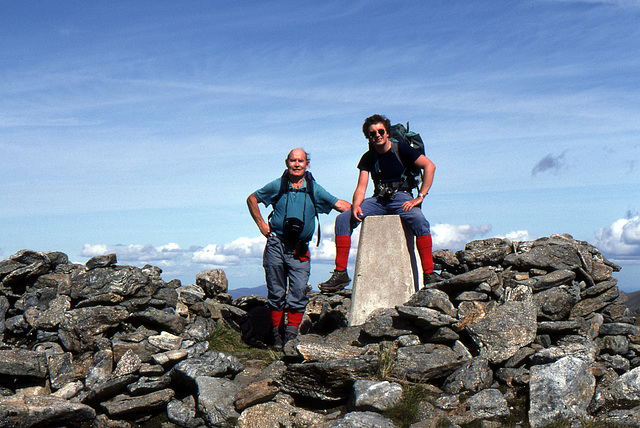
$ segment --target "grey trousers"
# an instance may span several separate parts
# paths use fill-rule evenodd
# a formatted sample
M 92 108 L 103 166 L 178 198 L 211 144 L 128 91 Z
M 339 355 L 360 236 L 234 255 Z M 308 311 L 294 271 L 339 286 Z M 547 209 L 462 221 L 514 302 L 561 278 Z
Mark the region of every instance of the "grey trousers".
M 304 312 L 309 299 L 306 293 L 306 289 L 310 273 L 310 260 L 302 261 L 294 257 L 294 247 L 288 244 L 273 233 L 267 240 L 263 255 L 263 264 L 268 292 L 268 303 L 270 308 L 281 311 L 287 308 L 294 312 Z

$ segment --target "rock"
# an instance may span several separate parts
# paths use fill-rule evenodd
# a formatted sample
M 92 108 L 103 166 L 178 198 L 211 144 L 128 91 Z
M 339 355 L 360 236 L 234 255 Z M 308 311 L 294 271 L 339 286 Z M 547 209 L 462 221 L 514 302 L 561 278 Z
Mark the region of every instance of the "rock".
M 198 391 L 198 408 L 201 409 L 204 418 L 210 426 L 217 427 L 225 427 L 236 423 L 239 416 L 234 407 L 233 398 L 238 392 L 238 387 L 228 380 L 206 376 L 198 376 L 195 380 Z
M 469 409 L 474 418 L 479 419 L 484 419 L 493 420 L 504 419 L 510 416 L 507 400 L 504 397 L 497 389 L 484 389 L 471 396 L 466 403 L 469 407 Z
M 60 426 L 90 422 L 96 417 L 96 413 L 94 409 L 84 404 L 72 402 L 57 397 L 47 396 L 35 396 L 15 395 L 8 397 L 0 397 L 0 428 Z
M 512 242 L 498 238 L 469 242 L 463 251 L 437 250 L 433 254 L 440 281 L 420 290 L 399 307 L 375 311 L 362 326 L 347 327 L 352 290 L 329 295 L 311 292 L 298 337 L 287 345 L 284 354 L 254 349 L 231 353 L 207 349 L 220 342 L 211 337 L 227 330 L 255 349 L 266 346 L 271 334 L 269 310 L 264 296 L 246 296 L 232 301 L 223 271 L 205 271 L 194 284 L 182 286 L 179 280 L 163 282 L 160 267 L 117 266 L 113 257 L 96 258 L 85 265 L 71 264 L 63 253 L 24 250 L 0 262 L 0 401 L 8 400 L 9 406 L 0 405 L 0 427 L 14 416 L 31 415 L 39 426 L 91 426 L 95 428 L 129 428 L 166 419 L 162 426 L 302 426 L 396 426 L 378 413 L 392 409 L 399 398 L 400 385 L 419 388 L 424 393 L 413 428 L 474 425 L 491 428 L 507 423 L 517 426 L 539 426 L 555 416 L 572 420 L 637 425 L 640 402 L 640 334 L 626 294 L 620 291 L 612 274 L 620 268 L 605 259 L 595 247 L 564 234 L 531 241 Z M 257 351 L 275 360 L 267 369 L 253 356 Z M 356 411 L 342 414 L 345 404 Z
M 226 293 L 228 290 L 228 281 L 224 272 L 220 269 L 211 270 L 200 272 L 196 277 L 196 285 L 202 289 L 208 297 L 214 297 L 222 293 Z
M 257 428 L 280 427 L 317 427 L 321 426 L 325 419 L 322 415 L 287 404 L 278 402 L 271 402 L 269 403 L 258 404 L 243 411 L 238 420 L 238 428 Z
M 314 399 L 330 401 L 340 401 L 348 397 L 353 383 L 359 379 L 370 379 L 374 377 L 378 366 L 378 357 L 371 355 L 365 355 L 354 358 L 310 363 L 290 364 L 281 379 L 282 390 L 287 393 Z
M 493 373 L 486 359 L 477 358 L 467 362 L 447 378 L 443 386 L 443 390 L 450 394 L 458 394 L 464 391 L 477 392 L 489 387 L 493 382 Z
M 270 401 L 279 391 L 279 384 L 272 379 L 267 378 L 253 383 L 238 392 L 234 398 L 234 404 L 237 411 L 241 412 L 245 409 L 260 403 Z
M 109 416 L 118 418 L 130 414 L 144 414 L 165 407 L 171 400 L 175 393 L 172 389 L 166 389 L 144 395 L 131 397 L 126 395 L 120 395 L 108 401 L 102 402 L 100 406 L 104 408 Z
M 357 411 L 372 411 L 380 413 L 398 404 L 402 397 L 402 386 L 397 383 L 393 383 L 385 381 L 355 380 L 353 387 L 348 408 Z
M 458 354 L 448 347 L 443 345 L 425 344 L 426 345 L 411 346 L 398 349 L 393 369 L 393 373 L 396 378 L 405 378 L 411 381 L 426 381 L 426 380 L 443 378 L 447 376 L 467 362 L 466 356 Z
M 576 421 L 587 417 L 587 408 L 593 396 L 595 388 L 595 378 L 588 369 L 588 365 L 583 360 L 573 357 L 564 357 L 556 362 L 548 365 L 533 366 L 531 370 L 529 422 L 533 428 L 545 426 L 558 418 L 564 418 Z
M 85 265 L 87 270 L 91 270 L 97 268 L 103 268 L 112 266 L 117 263 L 117 258 L 115 253 L 110 253 L 112 254 L 102 255 L 96 256 L 87 261 Z
M 528 345 L 534 341 L 536 334 L 536 308 L 532 302 L 507 302 L 497 307 L 482 318 L 465 328 L 480 350 L 480 356 L 487 359 L 492 363 L 502 363 L 510 358 L 522 347 Z

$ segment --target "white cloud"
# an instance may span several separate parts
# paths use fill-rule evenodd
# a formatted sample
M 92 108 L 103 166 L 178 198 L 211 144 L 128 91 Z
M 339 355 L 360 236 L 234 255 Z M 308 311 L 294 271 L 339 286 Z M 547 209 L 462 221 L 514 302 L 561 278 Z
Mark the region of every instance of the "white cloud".
M 114 252 L 114 251 L 110 249 L 108 245 L 100 244 L 93 245 L 91 244 L 85 243 L 83 246 L 80 254 L 85 257 L 93 257 L 101 255 L 105 255 Z
M 508 233 L 504 236 L 500 236 L 498 237 L 503 237 L 508 239 L 511 241 L 531 241 L 537 239 L 537 237 L 532 235 L 526 230 L 519 230 L 515 231 L 512 231 Z
M 599 229 L 596 233 L 596 238 L 595 245 L 604 253 L 610 257 L 629 260 L 640 259 L 640 216 L 634 216 L 617 220 L 610 225 Z
M 477 226 L 467 225 L 436 224 L 431 226 L 431 230 L 433 239 L 433 244 L 434 248 L 455 250 L 464 248 L 464 245 L 475 238 L 485 235 L 491 231 L 492 227 L 490 224 Z

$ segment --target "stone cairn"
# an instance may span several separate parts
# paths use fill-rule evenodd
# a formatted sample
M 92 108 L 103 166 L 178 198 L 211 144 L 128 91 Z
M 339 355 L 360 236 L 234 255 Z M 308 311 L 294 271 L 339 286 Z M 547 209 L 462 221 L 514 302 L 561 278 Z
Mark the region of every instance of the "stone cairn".
M 241 332 L 244 342 L 257 347 L 268 345 L 270 324 L 264 296 L 246 296 L 232 301 L 224 272 L 215 270 L 198 273 L 196 284 L 182 285 L 178 280 L 163 282 L 159 267 L 117 266 L 115 254 L 93 258 L 83 265 L 69 263 L 65 253 L 22 250 L 0 263 L 0 427 L 137 427 L 159 420 L 154 426 L 173 427 L 455 427 L 461 425 L 543 427 L 559 419 L 575 426 L 640 426 L 640 334 L 612 272 L 620 270 L 591 245 L 565 234 L 516 243 L 497 238 L 469 242 L 462 251 L 438 250 L 433 255 L 440 281 L 417 291 L 405 305 L 374 311 L 363 325 L 347 327 L 351 290 L 329 295 L 309 292 L 311 299 L 298 335 L 266 368 L 241 356 L 210 350 L 207 338 L 220 326 Z M 413 422 L 395 422 L 392 413 L 415 387 L 421 392 Z

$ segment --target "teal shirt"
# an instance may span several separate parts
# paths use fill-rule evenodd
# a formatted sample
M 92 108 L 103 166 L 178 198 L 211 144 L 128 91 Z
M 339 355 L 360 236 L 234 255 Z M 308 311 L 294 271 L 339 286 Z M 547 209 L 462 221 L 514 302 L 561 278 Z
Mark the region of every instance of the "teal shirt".
M 277 200 L 281 184 L 281 178 L 277 178 L 254 193 L 258 201 L 266 206 L 273 206 L 273 211 L 269 219 L 269 224 L 273 232 L 282 238 L 283 234 L 283 225 L 285 217 L 285 210 L 287 217 L 295 217 L 304 221 L 303 229 L 300 237 L 301 241 L 310 241 L 313 236 L 315 225 L 315 212 L 328 214 L 338 201 L 338 198 L 332 195 L 316 182 L 313 183 L 313 191 L 316 204 L 314 209 L 312 201 L 306 191 L 307 182 L 306 178 L 303 186 L 299 189 L 293 189 L 289 181 L 289 192 L 285 193 Z

